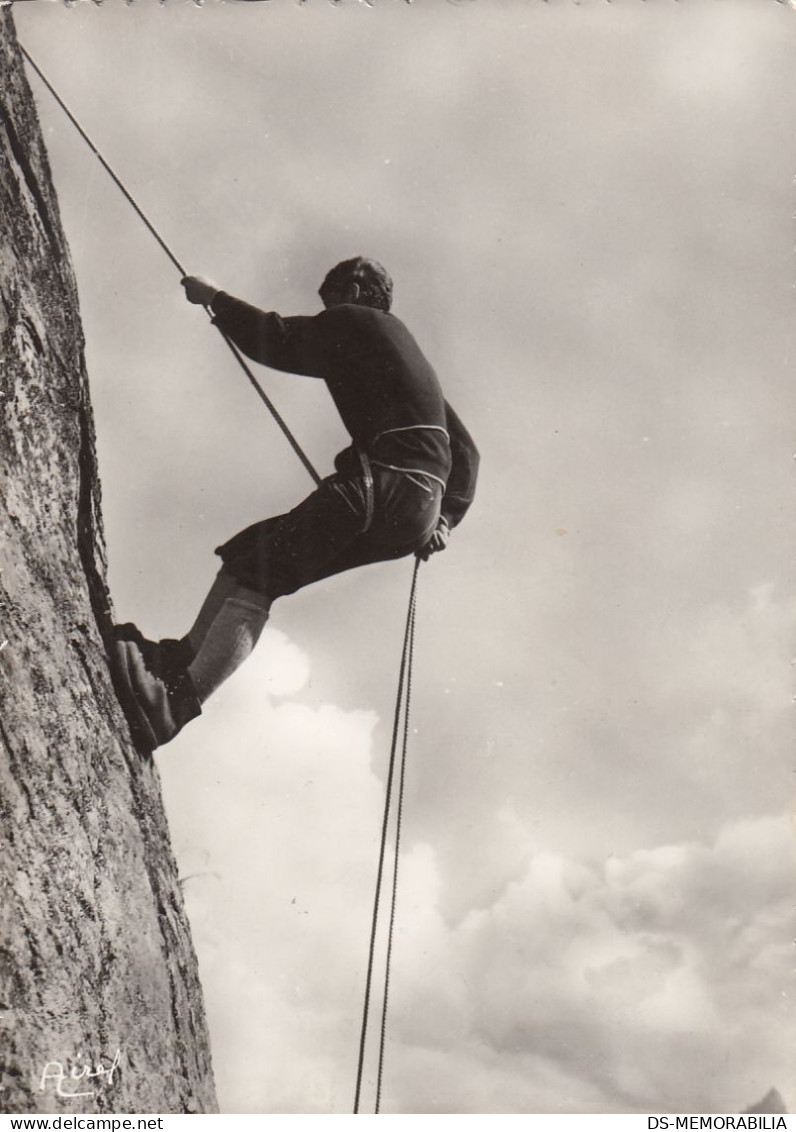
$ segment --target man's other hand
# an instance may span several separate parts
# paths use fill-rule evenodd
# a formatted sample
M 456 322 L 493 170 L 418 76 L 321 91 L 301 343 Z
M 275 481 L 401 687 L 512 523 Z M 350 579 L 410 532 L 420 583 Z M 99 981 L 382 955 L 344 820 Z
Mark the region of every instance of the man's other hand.
M 200 276 L 187 276 L 181 280 L 186 297 L 189 302 L 198 305 L 209 306 L 219 289 L 214 283 Z
M 435 530 L 425 545 L 417 553 L 417 557 L 425 561 L 433 554 L 445 550 L 449 542 L 451 531 L 449 524 L 445 518 L 441 517 Z

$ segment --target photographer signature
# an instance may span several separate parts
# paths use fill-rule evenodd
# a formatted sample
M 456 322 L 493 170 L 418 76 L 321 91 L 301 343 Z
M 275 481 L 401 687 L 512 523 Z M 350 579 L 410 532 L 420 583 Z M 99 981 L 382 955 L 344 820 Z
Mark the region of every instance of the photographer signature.
M 78 1066 L 74 1066 L 68 1071 L 63 1063 L 56 1061 L 48 1062 L 42 1073 L 40 1083 L 40 1090 L 45 1092 L 48 1082 L 55 1083 L 55 1092 L 57 1096 L 67 1098 L 96 1096 L 97 1089 L 81 1091 L 70 1088 L 65 1090 L 65 1085 L 73 1082 L 81 1084 L 91 1079 L 102 1078 L 107 1078 L 106 1084 L 112 1084 L 114 1073 L 121 1063 L 121 1050 L 117 1050 L 111 1064 L 108 1068 L 98 1064 L 92 1069 L 91 1063 Z

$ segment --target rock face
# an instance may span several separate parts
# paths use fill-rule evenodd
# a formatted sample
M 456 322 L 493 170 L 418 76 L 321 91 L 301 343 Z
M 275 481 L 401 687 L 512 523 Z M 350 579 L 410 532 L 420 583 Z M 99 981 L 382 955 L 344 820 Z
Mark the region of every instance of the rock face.
M 154 764 L 134 748 L 110 681 L 103 642 L 110 620 L 93 431 L 76 289 L 49 168 L 9 8 L 0 9 L 0 553 L 0 928 L 0 1111 L 7 1113 L 167 1113 L 216 1111 L 208 1038 L 198 975 Z

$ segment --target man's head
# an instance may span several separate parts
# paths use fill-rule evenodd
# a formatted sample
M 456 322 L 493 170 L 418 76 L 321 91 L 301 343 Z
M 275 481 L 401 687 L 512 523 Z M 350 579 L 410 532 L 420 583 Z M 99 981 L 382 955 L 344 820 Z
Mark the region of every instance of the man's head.
M 371 307 L 389 312 L 391 306 L 393 285 L 390 276 L 382 266 L 374 260 L 359 256 L 337 264 L 326 276 L 319 290 L 319 294 L 326 308 L 344 303 L 352 303 Z

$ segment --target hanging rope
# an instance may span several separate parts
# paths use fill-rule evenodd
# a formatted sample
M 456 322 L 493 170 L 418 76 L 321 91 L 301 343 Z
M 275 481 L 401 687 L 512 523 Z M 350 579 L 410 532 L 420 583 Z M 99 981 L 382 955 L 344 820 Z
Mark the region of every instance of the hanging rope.
M 405 705 L 403 725 L 403 737 L 397 806 L 392 889 L 385 968 L 384 990 L 380 1036 L 375 1113 L 380 1113 L 383 1072 L 386 1038 L 386 1029 L 394 931 L 396 915 L 399 859 L 402 823 L 410 712 L 416 615 L 416 585 L 420 559 L 416 560 L 410 597 L 408 621 L 409 625 L 405 688 Z
M 390 973 L 396 910 L 399 854 L 405 780 L 416 612 L 416 594 L 420 559 L 416 558 L 412 579 L 396 701 L 371 929 L 357 1073 L 354 1113 L 359 1113 L 379 912 L 399 733 L 403 734 L 398 790 L 393 873 L 379 1048 L 375 1113 L 380 1111 Z M 66 115 L 183 279 L 188 274 L 186 270 L 24 46 L 20 43 L 20 50 L 31 67 Z M 231 339 L 217 327 L 228 347 L 306 469 L 317 485 L 321 478 Z M 212 318 L 212 311 L 205 307 L 208 316 Z
M 397 889 L 399 844 L 404 790 L 415 623 L 417 580 L 421 559 L 416 557 L 412 580 L 400 667 L 387 780 L 375 893 L 374 898 L 359 1051 L 354 1110 L 358 1115 L 363 1077 L 373 971 L 388 829 L 390 815 L 398 737 L 401 730 L 401 715 L 403 706 L 403 745 L 398 796 L 393 879 L 382 1013 L 381 1037 L 379 1050 L 377 1094 L 375 1112 L 379 1111 L 384 1052 L 388 992 Z
M 95 144 L 24 46 L 20 42 L 19 47 L 25 58 L 96 157 L 174 266 L 182 278 L 189 274 Z M 216 327 L 243 371 L 278 425 L 296 454 L 316 484 L 320 484 L 321 478 L 253 373 L 234 343 L 220 328 Z M 213 315 L 209 308 L 205 307 L 205 311 L 212 320 Z

